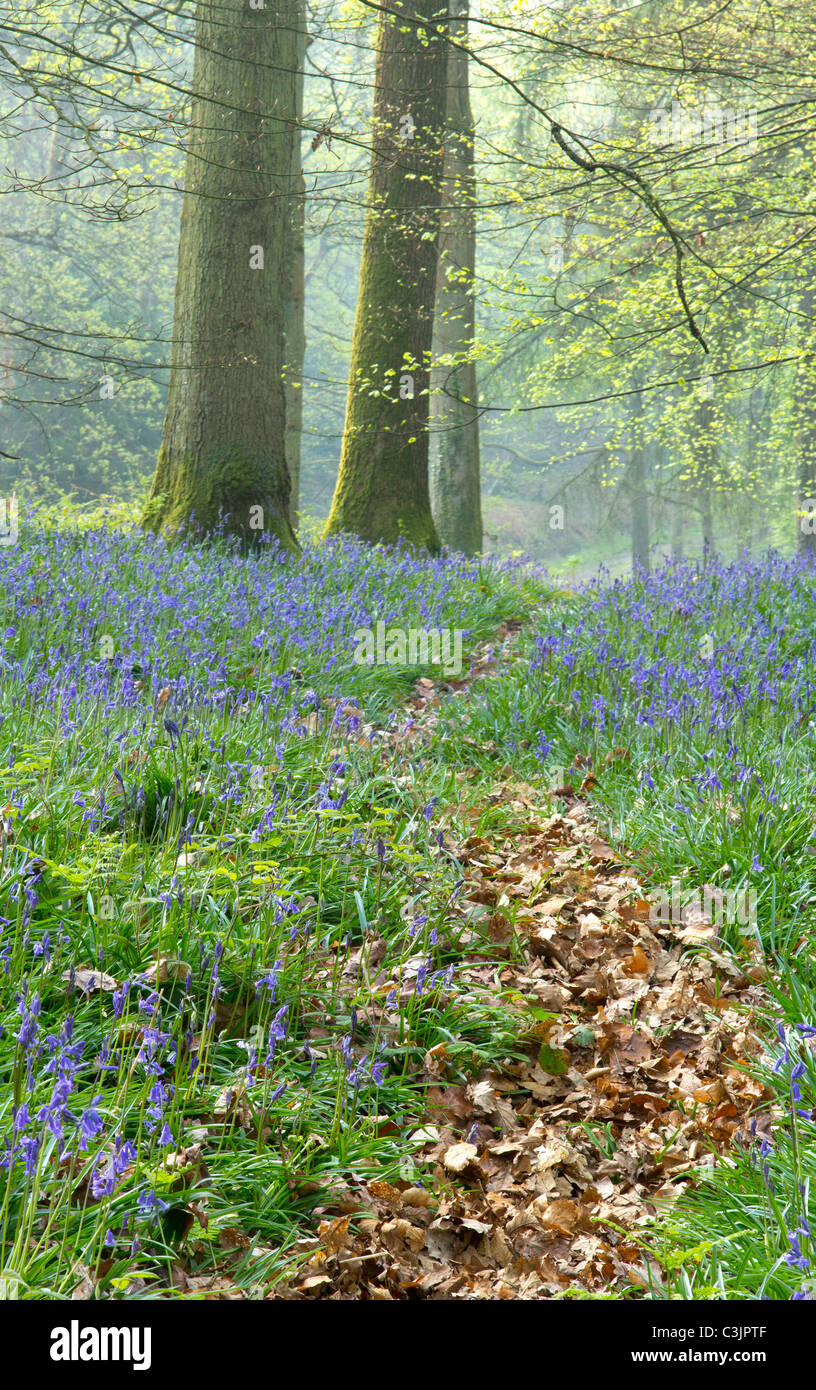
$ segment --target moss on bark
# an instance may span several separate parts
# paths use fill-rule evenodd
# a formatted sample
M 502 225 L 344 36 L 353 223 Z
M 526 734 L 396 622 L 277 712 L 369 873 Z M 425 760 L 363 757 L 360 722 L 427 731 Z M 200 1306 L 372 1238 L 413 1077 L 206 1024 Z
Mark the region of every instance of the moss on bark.
M 447 20 L 447 8 L 432 0 L 395 0 L 403 21 L 382 17 L 377 52 L 371 175 L 340 468 L 327 532 L 350 531 L 371 542 L 393 542 L 401 538 L 435 551 L 440 543 L 431 514 L 428 480 L 429 372 L 437 264 L 442 172 L 447 45 L 436 29 Z

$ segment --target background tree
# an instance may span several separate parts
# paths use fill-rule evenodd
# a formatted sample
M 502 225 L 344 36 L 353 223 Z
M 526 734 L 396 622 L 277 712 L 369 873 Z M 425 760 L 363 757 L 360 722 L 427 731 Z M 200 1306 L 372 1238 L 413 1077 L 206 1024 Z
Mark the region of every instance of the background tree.
M 198 0 L 192 114 L 186 166 L 176 286 L 171 370 L 163 438 L 144 521 L 151 527 L 171 531 L 187 526 L 210 530 L 223 518 L 228 530 L 252 540 L 267 530 L 289 548 L 295 545 L 290 519 L 290 493 L 285 454 L 284 348 L 285 286 L 291 266 L 292 199 L 299 195 L 294 172 L 299 9 L 293 0 L 272 0 L 262 9 L 253 9 L 243 0 Z
M 648 484 L 648 448 L 643 436 L 643 402 L 638 380 L 634 377 L 631 383 L 634 392 L 630 398 L 631 420 L 631 439 L 626 480 L 630 496 L 631 516 L 631 551 L 633 568 L 638 566 L 648 571 L 650 567 L 650 514 Z
M 303 0 L 291 0 L 297 16 L 296 78 L 294 118 L 297 124 L 291 146 L 292 161 L 291 194 L 289 201 L 291 225 L 289 251 L 288 289 L 284 312 L 285 366 L 284 378 L 285 398 L 285 454 L 290 490 L 290 523 L 296 528 L 300 494 L 301 444 L 303 425 L 303 376 L 306 345 L 305 320 L 305 234 L 306 188 L 302 167 L 301 148 L 306 54 L 309 42 Z
M 684 523 L 686 549 L 700 551 L 701 455 L 697 448 L 702 378 L 712 376 L 710 511 L 717 545 L 789 546 L 806 474 L 798 475 L 809 406 L 808 345 L 801 289 L 812 281 L 815 0 L 734 0 L 726 9 L 652 0 L 635 8 L 560 0 L 522 12 L 508 0 L 486 0 L 467 25 L 477 188 L 477 301 L 480 458 L 486 533 L 491 550 L 526 550 L 554 566 L 627 565 L 633 501 L 627 482 L 630 413 L 625 384 L 639 372 L 649 453 L 650 544 L 654 560 L 671 545 L 671 516 Z M 81 501 L 102 493 L 140 504 L 155 468 L 165 412 L 178 218 L 189 124 L 195 1 L 104 0 L 91 11 L 65 0 L 0 0 L 0 242 L 1 492 L 16 488 L 24 506 L 70 493 Z M 319 520 L 329 513 L 340 453 L 369 171 L 377 5 L 363 0 L 310 0 L 304 105 L 306 351 L 302 373 L 293 369 L 295 335 L 286 328 L 286 391 L 303 407 L 301 508 Z M 633 182 L 636 174 L 653 191 L 681 241 L 686 293 L 712 352 L 692 340 L 676 293 L 676 248 Z M 289 410 L 284 452 L 295 458 L 296 410 Z M 553 526 L 551 502 L 564 504 L 564 526 Z M 583 165 L 551 134 L 553 121 Z
M 481 552 L 483 538 L 480 481 L 478 399 L 474 353 L 475 313 L 476 202 L 474 159 L 474 131 L 469 94 L 468 54 L 464 46 L 468 29 L 468 0 L 450 0 L 452 44 L 447 56 L 447 100 L 443 192 L 432 355 L 431 384 L 430 467 L 432 512 L 442 541 L 454 549 L 470 554 Z
M 797 399 L 797 424 L 796 437 L 799 458 L 798 485 L 797 547 L 800 553 L 812 557 L 816 556 L 816 498 L 816 322 L 816 287 L 809 283 L 802 292 L 799 305 L 801 317 L 799 327 L 800 359 L 797 365 L 795 388 Z
M 398 0 L 381 15 L 377 52 L 370 189 L 351 357 L 345 427 L 338 476 L 327 532 L 347 531 L 373 542 L 393 542 L 401 538 L 435 550 L 440 544 L 431 515 L 428 476 L 429 375 L 437 267 L 443 157 L 447 47 L 443 34 L 448 11 L 435 0 Z

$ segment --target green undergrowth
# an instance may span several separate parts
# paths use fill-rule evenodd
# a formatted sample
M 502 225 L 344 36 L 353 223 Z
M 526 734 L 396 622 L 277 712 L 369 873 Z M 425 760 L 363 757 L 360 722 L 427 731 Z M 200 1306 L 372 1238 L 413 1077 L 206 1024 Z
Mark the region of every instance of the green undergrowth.
M 456 977 L 463 946 L 448 908 L 458 877 L 418 762 L 393 750 L 402 699 L 422 670 L 354 663 L 354 632 L 375 623 L 462 628 L 464 659 L 508 617 L 525 618 L 548 602 L 548 587 L 529 570 L 336 543 L 305 547 L 302 557 L 242 555 L 231 545 L 175 546 L 97 527 L 39 532 L 0 554 L 4 638 L 0 714 L 0 1284 L 6 1297 L 60 1299 L 86 1288 L 95 1299 L 194 1297 L 182 1279 L 213 1279 L 261 1297 L 303 1263 L 316 1209 L 338 1191 L 370 1178 L 425 1180 L 413 1136 L 425 1118 L 423 1057 L 442 1043 L 459 1081 L 517 1051 L 514 1018 L 488 990 L 465 989 Z

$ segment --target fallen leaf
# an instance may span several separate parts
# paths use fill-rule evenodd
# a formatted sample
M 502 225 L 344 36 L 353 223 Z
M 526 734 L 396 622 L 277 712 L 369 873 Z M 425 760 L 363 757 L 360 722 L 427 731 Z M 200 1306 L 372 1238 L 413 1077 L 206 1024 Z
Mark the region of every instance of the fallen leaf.
M 381 1231 L 382 1238 L 386 1245 L 392 1248 L 401 1241 L 416 1253 L 426 1245 L 426 1232 L 421 1228 L 413 1225 L 403 1218 L 396 1218 L 383 1224 Z
M 90 994 L 98 990 L 112 992 L 118 989 L 119 985 L 116 979 L 100 970 L 95 970 L 88 967 L 81 967 L 72 971 L 70 970 L 64 972 L 61 977 L 64 982 L 70 983 L 72 976 L 75 984 L 79 990 Z
M 478 1158 L 478 1150 L 475 1145 L 464 1142 L 449 1147 L 443 1156 L 442 1161 L 445 1168 L 455 1174 L 461 1174 L 473 1167 Z
M 568 1055 L 564 1049 L 544 1044 L 539 1051 L 538 1063 L 542 1070 L 549 1075 L 558 1076 L 565 1074 L 569 1067 L 569 1060 Z

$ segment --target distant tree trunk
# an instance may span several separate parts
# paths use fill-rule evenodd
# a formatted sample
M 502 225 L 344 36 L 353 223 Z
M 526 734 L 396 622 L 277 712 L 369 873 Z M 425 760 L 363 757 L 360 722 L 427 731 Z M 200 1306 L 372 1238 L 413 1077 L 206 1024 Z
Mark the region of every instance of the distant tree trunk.
M 641 565 L 647 572 L 650 568 L 649 505 L 647 487 L 647 463 L 645 449 L 641 446 L 634 449 L 631 456 L 630 465 L 632 548 L 632 566 Z
M 300 497 L 301 450 L 303 409 L 303 370 L 306 346 L 304 289 L 305 271 L 305 206 L 306 190 L 301 157 L 301 126 L 303 115 L 304 71 L 307 49 L 310 39 L 307 32 L 304 0 L 292 0 L 297 12 L 298 33 L 297 38 L 295 114 L 297 124 L 292 148 L 290 269 L 288 279 L 289 291 L 285 304 L 284 332 L 286 369 L 284 376 L 285 402 L 285 452 L 290 488 L 289 516 L 292 527 L 296 528 Z
M 284 314 L 282 289 L 288 264 L 292 184 L 298 13 L 294 0 L 268 0 L 264 9 L 254 9 L 244 0 L 198 0 L 192 107 L 181 221 L 170 380 L 163 439 L 144 523 L 154 529 L 209 531 L 222 519 L 227 530 L 252 541 L 268 530 L 290 549 L 296 546 L 289 519 L 289 487 L 285 458 L 285 411 L 283 382 Z
M 371 178 L 351 360 L 345 427 L 338 477 L 327 532 L 352 532 L 371 542 L 393 542 L 401 538 L 436 551 L 440 544 L 431 514 L 428 477 L 429 370 L 437 267 L 443 154 L 447 44 L 434 30 L 447 19 L 447 4 L 436 0 L 392 0 L 404 23 L 382 17 L 378 39 L 374 104 Z
M 802 385 L 802 378 L 806 375 L 803 363 L 797 373 L 802 391 L 798 436 L 799 458 L 799 494 L 797 544 L 800 553 L 816 558 L 816 364 L 811 356 L 807 383 Z
M 474 130 L 468 88 L 468 55 L 462 49 L 450 47 L 447 62 L 447 111 L 443 192 L 432 355 L 430 461 L 432 512 L 442 540 L 452 548 L 472 555 L 482 551 L 482 529 L 476 367 L 472 358 L 475 324 L 476 195 L 474 165 Z M 469 0 L 451 0 L 451 37 L 461 42 L 467 38 Z
M 712 496 L 717 453 L 714 438 L 714 410 L 711 397 L 705 394 L 698 404 L 695 413 L 695 425 L 693 445 L 698 499 L 701 522 L 701 536 L 704 552 L 713 553 L 715 548 Z
M 642 411 L 642 393 L 638 390 L 632 397 L 631 446 L 628 472 L 631 504 L 631 545 L 633 570 L 639 565 L 648 571 L 650 566 L 649 539 L 649 506 L 647 476 L 647 455 L 643 440 L 640 418 Z
M 684 520 L 683 506 L 679 503 L 673 503 L 671 518 L 671 558 L 679 559 L 683 558 Z
M 807 321 L 802 330 L 802 354 L 798 363 L 795 398 L 798 402 L 797 441 L 798 447 L 798 485 L 797 547 L 800 554 L 816 558 L 816 354 L 814 347 L 816 340 L 816 324 Z M 803 313 L 812 317 L 816 311 L 816 290 L 808 286 L 800 300 L 800 307 Z
M 741 413 L 740 423 L 744 426 L 744 471 L 750 481 L 746 490 L 739 498 L 740 516 L 738 553 L 750 552 L 753 547 L 759 500 L 755 481 L 762 469 L 762 462 L 759 456 L 758 447 L 760 436 L 757 430 L 754 412 L 754 400 L 756 393 L 762 398 L 761 388 L 758 393 L 754 390 L 749 393 L 745 408 Z M 762 405 L 760 411 L 760 422 L 762 415 Z
M 54 119 L 53 115 L 54 122 L 48 142 L 46 172 L 45 179 L 47 187 L 47 192 L 53 194 L 56 190 L 54 186 L 60 178 L 65 177 L 75 172 L 68 161 L 63 137 L 64 133 L 61 127 L 59 119 Z M 58 210 L 58 204 L 54 203 L 54 208 Z
M 701 483 L 700 492 L 701 536 L 704 549 L 709 552 L 713 553 L 715 544 L 711 487 L 709 481 L 705 480 Z

